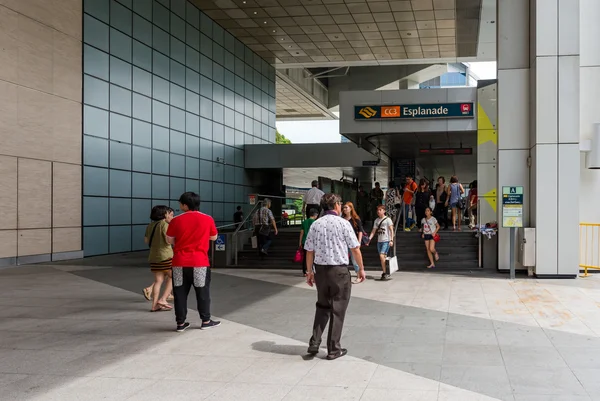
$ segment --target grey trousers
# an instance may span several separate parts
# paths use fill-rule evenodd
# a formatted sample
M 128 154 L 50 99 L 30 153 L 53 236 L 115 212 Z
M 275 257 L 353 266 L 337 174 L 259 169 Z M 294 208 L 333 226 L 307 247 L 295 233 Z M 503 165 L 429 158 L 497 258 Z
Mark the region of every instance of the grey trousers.
M 349 302 L 351 294 L 351 279 L 347 266 L 329 266 L 315 265 L 315 280 L 317 291 L 317 299 L 315 316 L 313 330 L 313 334 L 310 340 L 310 346 L 320 346 L 322 335 L 328 322 L 329 322 L 329 329 L 327 339 L 327 349 L 329 355 L 338 355 L 341 351 L 340 341 L 346 312 Z

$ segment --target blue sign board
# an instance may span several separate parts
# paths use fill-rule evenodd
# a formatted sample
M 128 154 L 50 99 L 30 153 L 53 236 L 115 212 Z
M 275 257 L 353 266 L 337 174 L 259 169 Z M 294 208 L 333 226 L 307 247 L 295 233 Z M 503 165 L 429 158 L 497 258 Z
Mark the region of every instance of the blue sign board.
M 465 102 L 463 103 L 447 103 L 425 104 L 389 105 L 377 105 L 355 106 L 355 120 L 374 120 L 397 119 L 437 119 L 460 118 L 474 118 L 474 102 Z
M 215 242 L 215 251 L 225 251 L 226 241 L 226 235 L 224 234 L 219 234 Z

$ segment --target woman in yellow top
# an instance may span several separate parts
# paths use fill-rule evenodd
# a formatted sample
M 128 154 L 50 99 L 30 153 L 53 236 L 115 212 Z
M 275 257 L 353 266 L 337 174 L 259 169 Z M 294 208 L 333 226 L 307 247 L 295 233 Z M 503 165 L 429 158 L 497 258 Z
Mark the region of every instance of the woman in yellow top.
M 172 293 L 172 276 L 171 265 L 173 254 L 172 246 L 167 242 L 166 235 L 168 225 L 173 218 L 174 212 L 170 207 L 162 205 L 153 206 L 150 217 L 154 221 L 147 226 L 144 239 L 150 248 L 149 259 L 151 271 L 154 275 L 154 282 L 152 286 L 152 305 L 151 312 L 172 310 L 172 306 L 168 304 L 167 297 Z M 161 297 L 159 297 L 162 285 L 166 280 L 165 288 Z

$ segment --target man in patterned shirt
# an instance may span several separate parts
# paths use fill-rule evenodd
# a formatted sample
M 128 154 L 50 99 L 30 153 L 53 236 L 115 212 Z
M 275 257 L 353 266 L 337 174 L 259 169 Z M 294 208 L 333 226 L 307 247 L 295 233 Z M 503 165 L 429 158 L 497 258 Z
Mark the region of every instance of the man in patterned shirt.
M 351 293 L 351 281 L 348 269 L 348 249 L 350 249 L 359 267 L 358 280 L 362 281 L 366 278 L 359 243 L 352 227 L 348 221 L 340 217 L 341 211 L 341 199 L 339 195 L 330 193 L 324 195 L 321 200 L 321 206 L 324 212 L 323 216 L 312 224 L 304 246 L 306 251 L 307 283 L 311 286 L 316 284 L 318 296 L 312 336 L 309 343 L 308 353 L 315 356 L 318 352 L 323 332 L 328 322 L 330 326 L 327 341 L 328 360 L 334 360 L 347 354 L 347 350 L 340 346 L 343 324 Z

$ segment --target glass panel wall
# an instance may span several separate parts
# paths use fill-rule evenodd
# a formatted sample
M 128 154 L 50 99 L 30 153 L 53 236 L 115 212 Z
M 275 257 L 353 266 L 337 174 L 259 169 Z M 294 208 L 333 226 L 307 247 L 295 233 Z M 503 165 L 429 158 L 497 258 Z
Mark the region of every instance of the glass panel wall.
M 83 141 L 84 185 L 84 254 L 88 256 L 146 249 L 143 236 L 152 204 L 166 204 L 178 210 L 177 200 L 183 191 L 190 190 L 201 194 L 203 212 L 211 214 L 218 225 L 230 223 L 236 206 L 245 202 L 251 189 L 244 173 L 244 144 L 275 143 L 275 71 L 272 67 L 186 0 L 84 0 L 84 137 Z

